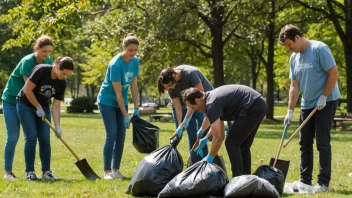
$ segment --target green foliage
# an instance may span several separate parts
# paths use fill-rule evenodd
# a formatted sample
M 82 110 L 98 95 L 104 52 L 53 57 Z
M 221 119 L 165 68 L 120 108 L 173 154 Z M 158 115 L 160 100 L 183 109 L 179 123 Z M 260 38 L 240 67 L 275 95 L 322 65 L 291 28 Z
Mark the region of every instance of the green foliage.
M 97 105 L 95 105 L 95 101 L 93 98 L 89 97 L 78 97 L 74 99 L 73 99 L 68 108 L 67 106 L 67 111 L 70 113 L 92 113 L 94 109 L 97 109 Z

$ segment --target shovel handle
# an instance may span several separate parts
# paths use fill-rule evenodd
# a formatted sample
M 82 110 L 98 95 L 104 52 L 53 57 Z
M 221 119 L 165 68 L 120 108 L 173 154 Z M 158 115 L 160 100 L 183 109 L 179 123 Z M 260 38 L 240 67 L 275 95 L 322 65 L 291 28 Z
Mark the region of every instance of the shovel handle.
M 60 139 L 62 142 L 74 156 L 77 160 L 78 161 L 80 160 L 76 153 L 72 150 L 68 144 L 60 137 L 62 136 L 59 136 L 58 139 Z M 45 118 L 44 120 L 55 133 L 56 135 L 57 133 L 57 132 L 52 124 Z
M 281 141 L 280 144 L 279 149 L 276 156 L 273 164 L 273 168 L 275 168 L 277 161 L 281 152 L 282 147 L 283 145 L 284 139 L 286 135 L 289 125 L 288 122 L 285 126 L 284 131 L 282 135 Z
M 309 115 L 299 127 L 291 136 L 286 142 L 283 146 L 285 148 L 288 144 L 296 135 L 305 125 L 310 119 L 314 114 L 317 110 L 318 108 L 317 105 Z

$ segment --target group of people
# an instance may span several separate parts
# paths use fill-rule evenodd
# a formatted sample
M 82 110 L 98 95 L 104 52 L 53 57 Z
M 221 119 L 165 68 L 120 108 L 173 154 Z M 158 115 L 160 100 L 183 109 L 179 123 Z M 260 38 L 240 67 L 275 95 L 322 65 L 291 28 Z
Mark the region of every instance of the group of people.
M 202 160 L 212 163 L 224 140 L 229 157 L 233 177 L 251 173 L 251 153 L 250 149 L 261 122 L 267 114 L 267 105 L 262 95 L 250 87 L 244 85 L 234 84 L 226 85 L 215 88 L 198 68 L 188 65 L 181 65 L 176 67 L 170 67 L 162 70 L 157 81 L 158 90 L 161 95 L 167 91 L 172 101 L 172 110 L 176 128 L 175 133 L 181 137 L 185 128 L 188 135 L 188 146 L 190 150 L 198 139 L 200 143 L 195 151 L 198 155 L 191 155 L 193 163 Z M 52 61 L 49 55 L 53 45 L 50 37 L 44 36 L 38 39 L 35 48 L 35 53 L 24 57 L 11 75 L 3 95 L 4 113 L 8 136 L 5 148 L 5 179 L 13 179 L 17 177 L 11 172 L 15 148 L 19 134 L 19 127 L 21 122 L 25 135 L 25 152 L 27 179 L 35 179 L 34 166 L 36 139 L 40 142 L 40 157 L 42 161 L 43 178 L 55 178 L 50 169 L 50 156 L 49 127 L 42 121 L 43 117 L 50 119 L 49 106 L 48 100 L 53 96 L 52 113 L 56 129 L 61 136 L 59 114 L 60 100 L 63 100 L 63 94 L 66 86 L 64 80 L 72 71 L 74 67 L 70 57 L 58 58 L 52 67 Z M 291 83 L 289 94 L 288 112 L 283 123 L 288 124 L 292 121 L 293 111 L 299 96 L 302 92 L 301 110 L 299 121 L 301 124 L 316 106 L 319 110 L 315 114 L 301 130 L 299 142 L 301 155 L 300 181 L 312 186 L 313 154 L 313 139 L 316 138 L 319 155 L 319 172 L 316 189 L 322 191 L 328 191 L 331 174 L 331 156 L 330 133 L 332 122 L 340 95 L 337 82 L 338 72 L 333 56 L 327 45 L 321 42 L 304 38 L 300 30 L 292 25 L 287 25 L 280 31 L 279 42 L 289 50 L 293 52 L 290 59 L 290 75 Z M 130 119 L 128 112 L 128 89 L 130 89 L 134 106 L 134 115 L 139 116 L 137 79 L 140 74 L 140 63 L 136 54 L 139 48 L 139 41 L 134 34 L 127 34 L 124 39 L 122 45 L 123 50 L 110 61 L 97 100 L 102 119 L 105 127 L 106 138 L 103 149 L 104 179 L 126 178 L 120 171 L 120 167 L 124 146 L 126 131 L 129 127 Z M 224 121 L 233 121 L 225 138 L 225 126 Z M 211 136 L 212 142 L 209 151 L 207 145 Z M 39 65 L 31 72 L 34 65 Z

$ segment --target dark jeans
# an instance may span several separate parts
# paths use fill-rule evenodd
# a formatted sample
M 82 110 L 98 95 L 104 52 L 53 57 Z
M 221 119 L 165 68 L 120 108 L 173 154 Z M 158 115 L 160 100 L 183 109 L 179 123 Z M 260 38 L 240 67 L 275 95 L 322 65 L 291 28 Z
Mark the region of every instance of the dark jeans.
M 323 184 L 329 186 L 331 175 L 331 156 L 330 132 L 332 125 L 332 121 L 334 117 L 336 111 L 337 105 L 337 101 L 330 101 L 332 102 L 327 102 L 326 106 L 322 110 L 318 110 L 301 130 L 299 140 L 301 155 L 300 173 L 301 181 L 311 185 L 312 180 L 313 162 L 313 150 L 314 138 L 316 138 L 317 148 L 319 155 L 319 168 L 318 183 L 322 185 Z M 313 109 L 301 109 L 300 118 L 300 124 L 306 119 Z
M 267 105 L 264 99 L 260 97 L 253 103 L 251 107 L 247 109 L 242 111 L 237 117 L 233 124 L 229 133 L 226 139 L 225 144 L 229 157 L 231 164 L 232 173 L 232 177 L 234 177 L 246 174 L 251 174 L 251 155 L 250 148 L 253 142 L 258 129 L 261 122 L 265 116 L 267 112 Z

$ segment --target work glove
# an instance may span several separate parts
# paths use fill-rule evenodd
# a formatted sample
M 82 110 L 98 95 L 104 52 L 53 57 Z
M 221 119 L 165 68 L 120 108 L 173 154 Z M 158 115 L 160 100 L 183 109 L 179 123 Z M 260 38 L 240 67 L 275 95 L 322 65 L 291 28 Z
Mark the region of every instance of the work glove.
M 202 139 L 201 138 L 199 145 L 194 151 L 195 152 L 201 157 L 205 156 L 204 155 L 202 150 L 205 145 L 207 144 L 208 140 L 208 138 L 206 137 Z
M 55 126 L 56 136 L 57 137 L 61 137 L 62 136 L 62 132 L 60 128 L 60 126 Z
M 317 103 L 318 110 L 319 110 L 323 109 L 326 105 L 326 103 L 327 97 L 323 95 L 321 95 L 318 100 Z
M 203 134 L 203 130 L 201 129 L 199 129 L 197 133 L 197 138 L 200 138 L 198 139 L 202 138 Z
M 130 122 L 130 118 L 128 117 L 124 117 L 124 124 L 127 130 L 129 128 Z
M 139 117 L 140 117 L 139 108 L 134 108 L 133 116 L 134 115 L 135 115 Z
M 176 132 L 179 138 L 180 136 L 181 138 L 183 131 L 183 129 L 179 127 L 176 129 Z
M 190 121 L 192 117 L 192 114 L 186 121 L 185 126 L 183 127 L 188 128 Z
M 287 111 L 287 114 L 284 121 L 285 126 L 286 124 L 290 124 L 290 123 L 292 120 L 293 114 L 293 110 L 288 109 L 290 110 Z
M 214 159 L 214 157 L 209 154 L 204 158 L 203 159 L 202 161 L 207 161 L 208 163 L 212 163 Z
M 45 117 L 45 113 L 43 109 L 41 108 L 43 107 L 38 107 L 40 108 L 37 108 L 36 112 L 37 116 L 41 118 Z

